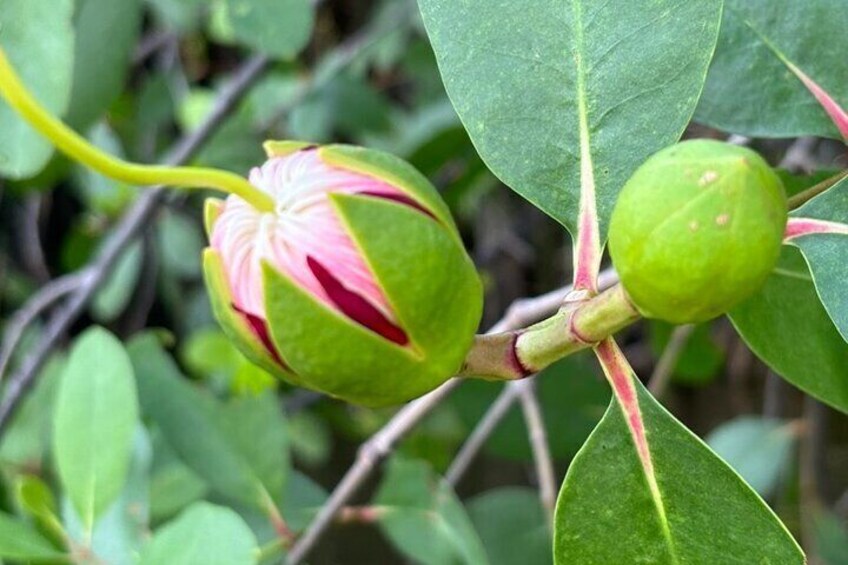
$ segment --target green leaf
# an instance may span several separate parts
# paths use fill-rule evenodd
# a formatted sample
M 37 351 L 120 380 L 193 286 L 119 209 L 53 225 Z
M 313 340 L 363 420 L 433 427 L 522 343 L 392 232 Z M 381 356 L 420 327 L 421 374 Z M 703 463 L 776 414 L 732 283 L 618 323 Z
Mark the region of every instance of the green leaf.
M 255 507 L 261 507 L 267 503 L 266 495 L 276 500 L 280 497 L 288 471 L 287 432 L 285 422 L 272 395 L 239 399 L 229 405 L 224 405 L 190 385 L 152 335 L 145 335 L 131 341 L 129 350 L 138 378 L 139 392 L 143 413 L 156 423 L 168 443 L 185 463 L 219 493 Z
M 374 501 L 378 509 L 378 521 L 383 531 L 399 551 L 417 562 L 429 565 L 443 565 L 449 563 L 464 563 L 468 565 L 485 565 L 488 561 L 484 548 L 461 504 L 449 486 L 433 473 L 426 463 L 396 457 L 390 462 L 387 474 L 382 483 Z
M 66 556 L 52 545 L 40 534 L 30 526 L 5 513 L 0 512 L 0 558 L 27 561 L 65 560 Z
M 74 53 L 74 71 L 71 98 L 66 117 L 67 122 L 77 131 L 85 131 L 114 101 L 123 90 L 132 52 L 140 31 L 142 8 L 141 0 L 76 0 L 76 10 L 74 22 L 76 41 Z
M 255 563 L 258 554 L 254 535 L 238 514 L 227 508 L 216 506 L 208 503 L 200 502 L 190 507 L 176 519 L 159 529 L 142 553 L 140 565 L 159 565 L 165 563 L 172 565 L 241 565 Z
M 61 116 L 66 110 L 71 96 L 74 41 L 72 22 L 74 4 L 73 0 L 3 0 L 0 16 L 0 43 L 7 52 L 10 61 L 20 75 L 24 83 L 50 112 Z M 22 120 L 0 98 L 0 173 L 11 178 L 21 179 L 33 176 L 45 166 L 53 152 L 52 145 Z
M 551 550 L 551 533 L 537 491 L 523 487 L 508 487 L 488 491 L 470 500 L 467 505 L 468 513 L 482 541 L 492 565 L 543 565 L 552 563 Z
M 137 241 L 125 250 L 118 260 L 111 273 L 94 296 L 91 307 L 93 317 L 102 323 L 110 322 L 117 318 L 128 304 L 136 288 L 141 271 L 143 258 L 142 242 Z
M 53 355 L 39 375 L 34 389 L 25 398 L 20 408 L 11 419 L 9 427 L 0 440 L 0 463 L 7 464 L 21 468 L 42 468 L 46 466 L 45 460 L 51 442 L 52 422 L 55 396 L 65 363 L 64 356 Z
M 843 56 L 848 49 L 848 15 L 842 0 L 726 0 L 721 34 L 701 101 L 695 117 L 699 122 L 731 132 L 760 137 L 790 137 L 813 135 L 840 138 L 839 132 L 820 104 L 788 66 L 787 62 L 795 65 L 845 107 L 848 102 L 848 84 L 844 79 L 848 71 L 848 58 Z
M 748 484 L 762 496 L 770 495 L 778 485 L 779 478 L 785 474 L 791 461 L 791 450 L 798 430 L 790 424 L 777 420 L 753 417 L 740 417 L 724 423 L 710 433 L 706 440 L 709 446 L 744 478 Z
M 611 5 L 583 0 L 546 0 L 532 5 L 506 0 L 418 0 L 448 94 L 482 158 L 499 178 L 576 234 L 583 195 L 584 211 L 590 214 L 597 202 L 601 243 L 617 193 L 631 173 L 647 156 L 679 139 L 694 110 L 718 34 L 722 1 L 676 2 L 669 0 L 638 0 Z
M 791 247 L 784 247 L 779 265 L 759 293 L 730 312 L 730 318 L 737 330 L 753 352 L 776 372 L 803 391 L 844 412 L 848 412 L 848 381 L 845 377 L 845 369 L 848 365 L 848 347 L 819 301 L 807 266 L 799 251 Z
M 741 478 L 651 397 L 631 372 L 635 385 L 635 396 L 644 426 L 645 435 L 650 441 L 648 454 L 657 490 L 650 488 L 650 482 L 618 400 L 613 400 L 606 414 L 570 467 L 558 499 L 555 528 L 554 556 L 556 563 L 585 565 L 619 563 L 677 564 L 682 563 L 768 563 L 784 565 L 805 563 L 802 552 L 780 521 Z
M 101 516 L 90 533 L 85 531 L 80 519 L 67 500 L 63 501 L 62 513 L 67 532 L 80 546 L 88 547 L 100 560 L 111 565 L 136 565 L 138 553 L 144 541 L 149 538 L 150 490 L 150 468 L 152 453 L 150 440 L 144 428 L 139 425 L 135 431 L 132 460 L 126 483 L 118 498 Z
M 157 241 L 164 268 L 179 277 L 192 279 L 200 277 L 202 271 L 201 261 L 203 249 L 206 245 L 199 225 L 195 219 L 190 219 L 183 215 L 167 211 L 160 216 L 157 234 Z
M 843 565 L 848 562 L 848 526 L 838 516 L 828 513 L 824 513 L 815 519 L 814 524 L 815 546 L 823 565 Z
M 137 188 L 104 176 L 83 165 L 75 165 L 73 177 L 74 186 L 91 211 L 98 212 L 113 217 L 118 216 L 134 198 L 139 193 Z M 110 154 L 123 158 L 125 154 L 117 135 L 105 122 L 100 122 L 91 128 L 87 137 L 91 143 Z
M 229 28 L 237 41 L 245 46 L 278 58 L 291 59 L 305 46 L 311 35 L 314 18 L 314 11 L 310 0 L 224 0 Z
M 116 499 L 125 483 L 130 462 L 133 432 L 138 421 L 138 406 L 132 365 L 121 343 L 104 329 L 95 327 L 87 331 L 78 338 L 70 354 L 59 389 L 53 423 L 53 448 L 60 481 L 83 522 L 85 529 L 90 531 L 97 517 Z
M 36 475 L 21 475 L 18 479 L 16 485 L 16 499 L 21 511 L 32 517 L 37 523 L 42 531 L 48 533 L 55 540 L 62 540 L 64 533 L 58 518 L 58 509 L 54 496 L 47 484 Z
M 305 529 L 312 521 L 315 516 L 325 503 L 329 494 L 319 485 L 307 476 L 294 470 L 287 484 L 285 495 L 280 510 L 289 528 L 296 533 Z
M 848 343 L 848 292 L 845 287 L 848 276 L 848 234 L 820 233 L 793 238 L 790 242 L 800 248 L 810 268 L 816 290 L 824 307 L 844 339 Z M 811 218 L 844 224 L 848 225 L 848 179 L 844 179 L 791 213 L 791 218 Z
M 205 497 L 209 489 L 205 482 L 182 462 L 167 443 L 157 429 L 152 438 L 154 457 L 150 488 L 150 507 L 151 519 L 155 524 L 172 517 L 191 504 Z

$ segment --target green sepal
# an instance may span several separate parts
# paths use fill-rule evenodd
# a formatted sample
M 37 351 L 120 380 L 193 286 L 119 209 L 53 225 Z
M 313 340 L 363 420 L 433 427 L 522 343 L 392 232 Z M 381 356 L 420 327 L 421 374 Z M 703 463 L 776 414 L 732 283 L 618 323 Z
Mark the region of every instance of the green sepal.
M 204 228 L 208 239 L 211 238 L 214 225 L 223 210 L 224 200 L 219 198 L 211 197 L 204 200 L 204 212 L 203 216 L 204 222 Z
M 420 172 L 407 162 L 387 152 L 350 145 L 330 145 L 319 148 L 319 156 L 328 164 L 378 179 L 404 192 L 433 214 L 441 222 L 450 229 L 459 242 L 459 235 L 449 210 L 436 189 Z
M 283 157 L 304 149 L 311 147 L 315 147 L 314 143 L 300 141 L 286 140 L 268 140 L 263 143 L 263 148 L 268 158 Z
M 471 345 L 482 309 L 482 288 L 471 261 L 441 224 L 424 214 L 405 205 L 370 197 L 334 194 L 331 199 L 387 297 L 402 327 L 410 337 L 410 344 L 404 347 L 391 342 L 327 306 L 266 264 L 264 271 L 266 307 L 272 338 L 294 371 L 301 375 L 307 386 L 345 400 L 371 406 L 398 404 L 428 392 L 456 373 Z
M 220 325 L 229 338 L 235 343 L 237 347 L 249 360 L 271 374 L 285 381 L 295 385 L 302 385 L 301 379 L 296 375 L 280 366 L 253 332 L 247 323 L 233 308 L 233 300 L 220 255 L 214 250 L 210 248 L 205 248 L 203 255 L 204 276 L 213 312 Z

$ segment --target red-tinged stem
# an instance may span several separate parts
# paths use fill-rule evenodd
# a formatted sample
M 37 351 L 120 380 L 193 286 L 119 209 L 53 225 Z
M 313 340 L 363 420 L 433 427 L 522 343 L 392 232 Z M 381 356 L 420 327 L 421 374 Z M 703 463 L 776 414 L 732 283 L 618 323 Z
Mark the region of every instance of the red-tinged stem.
M 818 101 L 830 117 L 845 140 L 848 141 L 848 112 L 839 105 L 833 97 L 818 84 L 796 66 L 790 62 L 786 61 L 788 67 L 808 89 Z
M 848 235 L 848 224 L 810 218 L 801 218 L 795 217 L 788 220 L 784 235 L 784 243 L 788 243 L 797 238 L 814 234 L 833 234 Z
M 639 314 L 621 285 L 617 284 L 602 293 L 581 302 L 568 303 L 552 317 L 522 330 L 478 336 L 459 374 L 497 380 L 511 380 L 523 378 L 539 371 L 554 362 L 577 351 L 591 347 L 640 318 Z

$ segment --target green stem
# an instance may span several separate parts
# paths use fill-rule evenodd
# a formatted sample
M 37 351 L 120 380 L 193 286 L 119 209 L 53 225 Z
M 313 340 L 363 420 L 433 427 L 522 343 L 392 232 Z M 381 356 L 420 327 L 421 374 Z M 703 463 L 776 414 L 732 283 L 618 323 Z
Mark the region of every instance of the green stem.
M 265 212 L 274 212 L 274 201 L 270 196 L 250 184 L 245 178 L 230 172 L 210 168 L 153 166 L 130 163 L 105 153 L 94 146 L 55 117 L 33 97 L 11 65 L 4 51 L 0 47 L 0 93 L 10 106 L 35 129 L 50 140 L 58 149 L 70 157 L 106 176 L 122 182 L 144 186 L 162 184 L 184 188 L 212 188 L 236 195 L 253 205 L 256 209 Z
M 539 371 L 556 361 L 577 351 L 591 347 L 637 320 L 641 317 L 621 285 L 617 284 L 604 292 L 582 302 L 566 304 L 561 310 L 548 319 L 522 330 L 480 336 L 476 336 L 474 345 L 467 356 L 459 375 L 498 380 L 510 380 L 519 379 Z

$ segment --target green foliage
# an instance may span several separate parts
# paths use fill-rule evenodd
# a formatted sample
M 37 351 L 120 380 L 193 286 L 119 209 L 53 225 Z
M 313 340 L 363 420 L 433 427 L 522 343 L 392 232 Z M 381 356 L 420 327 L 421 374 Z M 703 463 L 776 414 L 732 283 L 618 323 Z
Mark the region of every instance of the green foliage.
M 800 248 L 809 266 L 818 295 L 827 312 L 844 339 L 848 342 L 848 294 L 845 290 L 845 266 L 848 262 L 848 234 L 812 234 L 793 239 L 792 243 Z M 848 179 L 844 179 L 826 191 L 791 213 L 791 217 L 810 218 L 840 223 L 848 225 Z
M 792 0 L 726 0 L 719 41 L 695 119 L 703 123 L 740 134 L 765 137 L 785 137 L 815 135 L 839 138 L 839 133 L 821 106 L 787 65 L 795 65 L 832 96 L 844 107 L 848 104 L 848 86 L 843 79 L 848 71 L 848 61 L 839 53 L 845 48 L 844 31 L 848 26 L 848 15 L 841 0 L 812 0 L 798 3 Z
M 462 506 L 449 486 L 433 474 L 426 463 L 397 457 L 390 462 L 387 474 L 374 500 L 378 514 L 378 521 L 384 533 L 401 552 L 418 562 L 428 565 L 439 565 L 447 563 L 462 563 L 468 565 L 485 565 L 488 561 L 484 548 Z
M 128 346 L 138 379 L 140 401 L 144 413 L 154 421 L 168 443 L 191 470 L 206 481 L 214 490 L 230 499 L 258 508 L 267 508 L 269 498 L 273 501 L 281 497 L 288 472 L 288 438 L 285 422 L 271 396 L 247 397 L 223 404 L 189 384 L 151 334 L 136 339 Z
M 62 552 L 55 547 L 34 529 L 21 521 L 4 513 L 0 512 L 0 558 L 38 562 L 51 561 L 64 561 Z
M 10 60 L 20 71 L 22 79 L 48 109 L 59 116 L 67 110 L 71 95 L 73 70 L 73 57 L 75 36 L 72 21 L 74 0 L 4 0 L 0 12 L 0 44 L 6 50 Z M 53 152 L 52 146 L 10 110 L 4 101 L 0 100 L 0 173 L 9 178 L 18 179 L 28 178 L 38 173 L 47 163 Z
M 817 297 L 810 272 L 798 250 L 785 247 L 777 267 L 760 292 L 733 310 L 730 317 L 734 325 L 751 349 L 775 371 L 796 386 L 826 403 L 844 412 L 848 412 L 848 382 L 845 378 L 845 368 L 848 364 L 848 345 L 838 332 Z
M 648 155 L 678 140 L 693 113 L 717 38 L 722 1 L 716 0 L 687 3 L 642 0 L 617 4 L 615 8 L 591 2 L 558 0 L 536 3 L 531 10 L 521 2 L 418 0 L 449 96 L 484 161 L 501 180 L 567 227 L 576 238 L 582 193 L 596 205 L 603 235 L 617 195 L 626 179 Z
M 723 424 L 711 432 L 705 440 L 711 448 L 742 476 L 750 486 L 762 496 L 767 496 L 773 493 L 782 475 L 786 473 L 789 464 L 795 434 L 791 425 L 781 421 L 752 417 L 740 417 Z
M 469 516 L 477 531 L 485 548 L 491 565 L 522 565 L 526 564 L 543 565 L 551 563 L 551 532 L 537 493 L 533 489 L 513 487 L 507 487 L 488 491 L 469 500 L 467 506 Z
M 275 57 L 290 58 L 297 54 L 305 45 L 311 36 L 313 20 L 313 4 L 308 0 L 222 0 L 225 8 L 226 25 L 235 40 L 248 47 Z
M 103 329 L 93 328 L 82 334 L 71 351 L 57 396 L 53 424 L 53 449 L 60 480 L 82 522 L 84 529 L 90 532 L 95 521 L 118 496 L 126 479 L 130 461 L 133 431 L 138 421 L 138 404 L 132 366 L 121 342 Z
M 783 525 L 742 479 L 651 397 L 637 381 L 637 399 L 649 444 L 649 455 L 658 490 L 651 490 L 646 468 L 638 453 L 621 407 L 615 400 L 570 467 L 558 499 L 554 543 L 555 563 L 605 564 L 610 563 L 767 563 L 800 564 L 805 562 L 803 554 Z
M 163 563 L 178 565 L 192 565 L 198 563 L 213 565 L 242 565 L 255 563 L 257 559 L 257 548 L 255 536 L 241 518 L 230 509 L 206 503 L 198 503 L 188 508 L 175 520 L 162 527 L 142 551 L 140 564 L 145 565 L 157 565 Z

